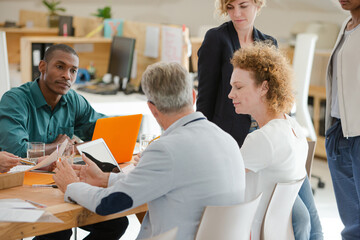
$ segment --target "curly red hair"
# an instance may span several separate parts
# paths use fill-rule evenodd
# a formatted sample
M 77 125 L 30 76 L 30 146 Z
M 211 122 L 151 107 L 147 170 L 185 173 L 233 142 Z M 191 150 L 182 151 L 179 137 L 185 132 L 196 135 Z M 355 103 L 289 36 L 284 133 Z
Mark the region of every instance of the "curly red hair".
M 259 87 L 264 81 L 268 81 L 268 90 L 266 97 L 270 111 L 277 113 L 285 112 L 286 113 L 290 112 L 294 102 L 294 96 L 292 87 L 292 83 L 294 78 L 293 70 L 285 56 L 274 46 L 270 43 L 259 42 L 255 42 L 253 46 L 245 48 L 241 48 L 235 52 L 231 61 L 234 68 L 238 68 L 252 72 L 254 77 L 255 83 Z

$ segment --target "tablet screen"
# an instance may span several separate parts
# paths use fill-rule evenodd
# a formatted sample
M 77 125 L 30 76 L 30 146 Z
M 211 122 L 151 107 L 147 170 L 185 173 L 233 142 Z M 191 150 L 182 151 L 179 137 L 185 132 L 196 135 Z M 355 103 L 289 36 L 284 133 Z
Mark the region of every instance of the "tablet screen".
M 109 163 L 114 165 L 120 169 L 118 170 L 121 170 L 109 149 L 106 144 L 102 138 L 96 140 L 79 145 L 77 148 L 81 155 L 83 153 L 91 155 L 91 157 L 87 156 L 90 158 L 92 157 L 99 161 L 103 163 Z

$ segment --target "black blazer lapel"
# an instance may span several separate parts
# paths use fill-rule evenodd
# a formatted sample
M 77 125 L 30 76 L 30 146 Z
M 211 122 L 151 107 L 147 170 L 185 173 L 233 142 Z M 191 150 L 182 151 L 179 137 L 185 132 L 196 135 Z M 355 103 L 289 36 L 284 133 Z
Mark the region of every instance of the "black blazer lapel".
M 231 20 L 230 22 L 229 20 L 228 25 L 228 29 L 232 44 L 234 51 L 238 50 L 240 48 L 240 44 L 238 36 L 236 31 Z

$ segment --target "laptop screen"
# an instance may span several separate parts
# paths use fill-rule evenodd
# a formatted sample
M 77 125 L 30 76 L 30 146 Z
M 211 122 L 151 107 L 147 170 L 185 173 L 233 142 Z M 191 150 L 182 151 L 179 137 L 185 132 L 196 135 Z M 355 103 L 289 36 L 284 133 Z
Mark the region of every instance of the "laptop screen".
M 142 118 L 142 114 L 138 114 L 136 115 L 132 115 L 113 117 L 98 119 L 96 123 L 94 131 L 92 140 L 102 138 L 105 142 L 110 150 L 112 154 L 118 163 L 129 162 L 132 158 L 132 157 L 141 123 Z

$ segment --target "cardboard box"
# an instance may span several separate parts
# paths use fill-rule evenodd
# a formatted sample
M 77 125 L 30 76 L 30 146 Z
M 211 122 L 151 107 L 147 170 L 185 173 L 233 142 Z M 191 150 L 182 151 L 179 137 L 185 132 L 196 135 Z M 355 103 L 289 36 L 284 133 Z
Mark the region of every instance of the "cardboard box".
M 0 174 L 0 189 L 4 189 L 14 187 L 23 185 L 24 176 L 24 172 L 18 172 L 16 173 L 8 173 Z

